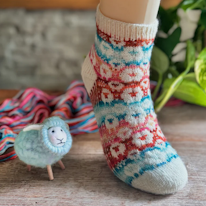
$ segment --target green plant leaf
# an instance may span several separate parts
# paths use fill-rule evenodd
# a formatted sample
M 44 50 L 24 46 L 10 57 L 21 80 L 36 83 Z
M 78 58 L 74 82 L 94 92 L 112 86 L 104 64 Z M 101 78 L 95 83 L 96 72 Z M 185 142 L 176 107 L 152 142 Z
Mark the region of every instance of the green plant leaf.
M 184 101 L 190 103 L 206 107 L 206 94 L 203 89 L 199 86 L 197 82 L 192 80 L 186 79 L 184 79 L 176 90 L 173 94 L 174 97 L 176 98 Z M 175 78 L 173 78 L 165 80 L 163 87 L 166 91 L 172 84 L 175 80 Z
M 177 70 L 176 66 L 172 65 L 174 66 L 170 66 L 168 70 L 168 74 L 169 72 L 172 76 L 173 77 L 178 77 L 179 76 L 179 72 Z
M 193 72 L 192 72 L 188 74 L 184 77 L 185 80 L 189 80 L 192 81 L 197 82 L 196 78 L 196 74 Z
M 166 104 L 169 99 L 174 93 L 178 88 L 180 84 L 181 84 L 185 77 L 193 66 L 195 61 L 195 49 L 191 41 L 189 39 L 187 42 L 187 47 L 186 62 L 185 60 L 187 67 L 186 65 L 186 69 L 176 78 L 175 79 L 170 86 L 167 92 L 161 102 L 156 106 L 155 111 L 158 112 L 162 109 L 162 107 Z
M 206 60 L 206 48 L 204 48 L 201 52 L 198 57 L 199 60 Z
M 203 49 L 201 53 L 200 53 L 196 62 L 195 63 L 195 71 L 196 79 L 199 84 L 204 90 L 205 92 L 206 90 L 206 48 L 204 49 Z
M 189 10 L 194 9 L 201 9 L 205 8 L 206 3 L 205 0 L 184 0 L 181 5 L 181 8 L 184 10 L 191 9 Z
M 160 74 L 162 74 L 167 71 L 167 70 L 169 66 L 169 60 L 167 56 L 166 57 L 165 53 L 155 46 L 153 49 L 152 53 L 151 62 L 151 67 Z
M 168 32 L 172 26 L 173 26 L 174 22 L 170 14 L 164 9 L 160 6 L 159 10 L 158 15 L 161 20 L 160 25 L 160 30 L 164 31 L 165 33 L 169 33 Z
M 200 59 L 196 61 L 195 66 L 195 72 L 197 81 L 199 84 L 204 90 L 205 92 L 206 90 L 206 58 L 205 60 L 201 59 Z
M 152 96 L 153 100 L 155 99 L 162 83 L 163 78 L 163 74 L 168 70 L 169 66 L 169 60 L 167 56 L 166 56 L 164 52 L 162 52 L 159 48 L 155 47 L 153 49 L 151 61 L 151 68 L 157 72 L 158 74 L 157 86 L 156 86 Z
M 180 27 L 179 27 L 175 29 L 173 33 L 166 38 L 160 38 L 160 37 L 156 39 L 155 44 L 158 47 L 170 58 L 172 54 L 172 52 L 175 47 L 179 42 L 180 41 L 181 29 Z
M 185 61 L 185 65 L 186 67 L 190 67 L 190 68 L 194 66 L 196 58 L 196 53 L 195 48 L 191 40 L 188 40 L 187 43 L 186 57 Z
M 200 18 L 200 22 L 206 29 L 206 9 L 202 10 L 202 12 Z

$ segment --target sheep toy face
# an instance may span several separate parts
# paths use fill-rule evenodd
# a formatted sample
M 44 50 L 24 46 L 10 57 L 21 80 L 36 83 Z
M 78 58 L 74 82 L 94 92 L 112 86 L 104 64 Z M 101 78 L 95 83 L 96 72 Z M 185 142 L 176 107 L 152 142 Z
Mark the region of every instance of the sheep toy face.
M 60 127 L 58 126 L 54 126 L 56 127 L 52 127 L 48 129 L 48 135 L 49 139 L 53 146 L 60 147 L 64 145 L 67 139 L 67 135 L 64 130 Z

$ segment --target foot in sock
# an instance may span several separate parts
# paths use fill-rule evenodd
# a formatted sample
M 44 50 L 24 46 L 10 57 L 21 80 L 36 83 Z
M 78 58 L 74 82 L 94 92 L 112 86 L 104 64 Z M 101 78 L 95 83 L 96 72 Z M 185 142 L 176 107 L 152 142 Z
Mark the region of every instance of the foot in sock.
M 95 43 L 92 47 L 83 64 L 82 71 L 82 77 L 92 102 L 101 138 L 103 148 L 109 167 L 116 176 L 127 184 L 144 191 L 156 194 L 171 194 L 183 188 L 187 182 L 188 177 L 186 169 L 182 161 L 176 152 L 167 141 L 158 124 L 151 99 L 149 75 L 150 60 L 154 39 L 157 31 L 158 21 L 150 25 L 141 25 L 124 23 L 105 17 L 97 7 L 96 21 L 97 25 L 97 30 L 95 38 Z

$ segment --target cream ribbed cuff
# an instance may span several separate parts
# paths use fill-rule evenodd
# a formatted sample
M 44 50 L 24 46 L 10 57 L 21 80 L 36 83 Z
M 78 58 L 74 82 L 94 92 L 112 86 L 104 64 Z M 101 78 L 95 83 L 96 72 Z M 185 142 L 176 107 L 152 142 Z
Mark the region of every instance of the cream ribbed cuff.
M 104 16 L 101 12 L 98 4 L 97 8 L 96 17 L 96 22 L 99 29 L 105 33 L 118 40 L 126 40 L 126 41 L 130 40 L 147 39 L 151 39 L 155 38 L 157 32 L 158 26 L 158 20 L 154 21 L 156 22 L 152 24 L 135 24 L 127 23 L 108 18 L 109 17 Z

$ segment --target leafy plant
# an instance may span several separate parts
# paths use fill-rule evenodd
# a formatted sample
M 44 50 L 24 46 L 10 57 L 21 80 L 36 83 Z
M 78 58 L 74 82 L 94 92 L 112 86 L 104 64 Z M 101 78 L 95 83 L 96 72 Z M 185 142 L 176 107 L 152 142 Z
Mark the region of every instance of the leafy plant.
M 206 107 L 206 47 L 204 50 L 204 34 L 206 30 L 206 0 L 183 0 L 180 4 L 173 8 L 165 10 L 161 7 L 159 11 L 160 25 L 160 30 L 165 35 L 157 36 L 151 59 L 151 79 L 157 81 L 157 84 L 152 96 L 154 103 L 156 112 L 159 112 L 169 99 L 173 96 L 184 101 Z M 184 25 L 185 21 L 187 21 L 187 27 L 185 30 Z M 191 20 L 191 31 L 187 31 L 190 24 Z M 157 95 L 160 91 L 160 90 L 162 84 L 162 90 L 157 99 Z M 180 57 L 185 54 L 185 58 L 180 59 Z M 154 71 L 159 75 L 157 77 L 153 71 Z
M 197 60 L 195 64 L 195 72 L 197 81 L 204 90 L 206 93 L 206 47 L 199 55 Z
M 205 0 L 186 0 L 181 3 L 181 8 L 185 10 L 191 9 L 189 10 L 196 9 L 200 9 L 205 7 L 206 5 L 206 4 Z
M 206 94 L 201 87 L 197 84 L 195 80 L 184 78 L 182 82 L 181 82 L 179 86 L 173 94 L 174 97 L 190 103 L 195 104 L 206 107 Z M 163 86 L 165 91 L 172 85 L 175 80 L 175 78 L 171 78 L 173 79 L 168 79 L 165 81 Z
M 162 83 L 163 75 L 167 70 L 169 66 L 169 60 L 168 58 L 159 48 L 155 47 L 154 46 L 151 60 L 151 67 L 157 72 L 159 76 L 158 80 L 157 85 L 153 93 L 152 97 L 154 100 L 156 96 Z
M 200 23 L 206 28 L 206 10 L 202 10 L 202 11 L 200 19 Z
M 172 52 L 177 44 L 179 43 L 181 32 L 181 28 L 179 27 L 175 29 L 173 33 L 166 38 L 161 38 L 161 37 L 156 40 L 155 45 L 161 49 L 168 57 L 171 57 L 172 53 Z
M 156 106 L 156 110 L 158 113 L 161 109 L 166 103 L 176 90 L 182 82 L 184 78 L 190 70 L 194 65 L 195 61 L 195 49 L 191 41 L 189 40 L 188 39 L 187 46 L 187 52 L 185 64 L 186 66 L 185 72 L 184 70 L 172 83 L 168 89 L 168 90 L 161 102 Z

